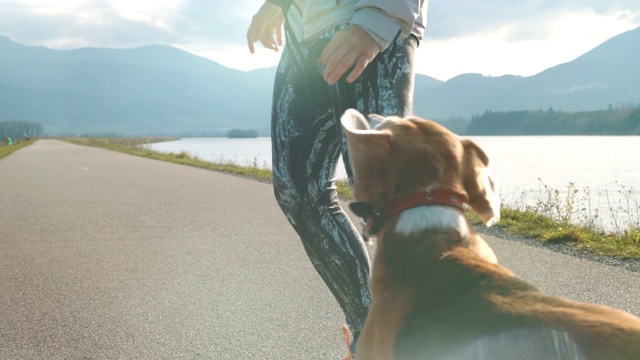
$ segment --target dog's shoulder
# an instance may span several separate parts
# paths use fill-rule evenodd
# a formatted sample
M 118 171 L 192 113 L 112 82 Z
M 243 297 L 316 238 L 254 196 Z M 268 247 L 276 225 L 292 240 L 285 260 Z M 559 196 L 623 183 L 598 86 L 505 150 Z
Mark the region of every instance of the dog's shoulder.
M 519 279 L 502 266 L 489 263 L 469 249 L 460 247 L 444 254 L 425 279 L 425 285 L 416 293 L 415 302 L 399 334 L 398 342 L 413 342 L 414 335 L 431 344 L 431 348 L 442 347 L 447 344 L 466 343 L 486 333 L 488 328 L 497 333 L 525 326 L 522 318 L 506 312 L 497 311 L 491 295 L 495 293 L 508 297 L 518 294 L 539 292 L 536 288 Z
M 637 359 L 640 354 L 640 320 L 630 314 L 599 305 L 578 303 L 564 298 L 546 295 L 530 284 L 516 277 L 508 270 L 500 265 L 488 263 L 472 251 L 460 248 L 444 254 L 433 271 L 430 284 L 416 297 L 416 302 L 399 332 L 394 346 L 395 350 L 428 355 L 430 359 L 464 358 L 461 354 L 468 350 L 481 351 L 492 359 L 509 358 L 509 352 L 500 348 L 509 341 L 513 348 L 529 347 L 537 351 L 553 346 L 559 347 L 552 357 L 548 354 L 531 354 L 531 358 L 584 359 L 598 358 L 615 359 Z
M 539 293 L 537 288 L 515 276 L 511 271 L 499 264 L 489 262 L 474 250 L 463 247 L 457 247 L 450 251 L 443 254 L 438 263 L 436 271 L 441 274 L 440 278 L 452 277 L 451 281 L 459 283 L 467 284 L 467 290 L 474 289 L 479 295 L 484 297 L 487 293 L 499 293 L 503 294 L 524 293 Z

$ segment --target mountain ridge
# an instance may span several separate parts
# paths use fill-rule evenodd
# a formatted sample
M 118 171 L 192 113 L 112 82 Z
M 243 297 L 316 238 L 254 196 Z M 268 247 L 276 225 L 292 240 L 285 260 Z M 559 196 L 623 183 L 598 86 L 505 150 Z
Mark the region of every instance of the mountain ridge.
M 86 48 L 70 50 L 56 50 L 19 44 L 4 36 L 0 38 L 0 120 L 23 120 L 42 124 L 48 134 L 92 133 L 151 134 L 186 134 L 202 136 L 225 132 L 232 128 L 254 128 L 262 135 L 268 135 L 271 110 L 271 94 L 276 68 L 259 69 L 247 72 L 231 69 L 207 59 L 168 45 L 150 45 L 129 49 Z M 534 110 L 551 108 L 566 111 L 586 111 L 603 109 L 612 104 L 640 104 L 640 27 L 611 38 L 572 61 L 557 65 L 528 77 L 510 75 L 487 77 L 477 74 L 461 74 L 444 82 L 420 73 L 416 75 L 414 112 L 421 117 L 440 119 L 455 117 L 467 118 L 486 111 Z
M 463 116 L 468 117 L 488 110 L 497 111 L 532 110 L 552 108 L 567 111 L 588 111 L 604 109 L 611 105 L 640 103 L 640 51 L 640 26 L 610 39 L 572 61 L 556 65 L 529 77 L 521 77 L 510 75 L 498 77 L 487 77 L 477 74 L 462 74 L 447 81 L 440 86 L 416 94 L 416 99 L 423 99 L 422 103 L 416 100 L 415 112 L 429 117 L 442 118 L 454 116 Z

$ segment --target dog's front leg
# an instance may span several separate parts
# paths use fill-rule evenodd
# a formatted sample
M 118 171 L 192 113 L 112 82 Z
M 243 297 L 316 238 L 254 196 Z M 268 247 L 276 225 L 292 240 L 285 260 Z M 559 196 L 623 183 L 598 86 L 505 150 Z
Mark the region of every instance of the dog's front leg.
M 413 303 L 413 294 L 410 290 L 394 289 L 390 289 L 385 291 L 373 292 L 373 300 L 363 330 L 357 343 L 356 353 L 357 359 L 376 360 L 389 360 L 393 359 L 393 351 L 396 338 L 401 326 L 410 310 Z

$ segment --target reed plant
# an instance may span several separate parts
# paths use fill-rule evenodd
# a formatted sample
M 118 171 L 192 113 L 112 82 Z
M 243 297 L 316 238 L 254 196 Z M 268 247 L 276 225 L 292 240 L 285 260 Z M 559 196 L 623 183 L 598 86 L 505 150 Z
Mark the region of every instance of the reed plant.
M 594 193 L 587 187 L 581 190 L 571 181 L 563 192 L 539 181 L 541 185 L 538 191 L 522 192 L 516 202 L 507 201 L 501 212 L 502 220 L 496 225 L 502 228 L 509 234 L 520 235 L 537 238 L 544 242 L 555 243 L 565 243 L 601 255 L 611 256 L 623 259 L 640 259 L 640 216 L 638 194 L 632 189 L 616 183 L 619 189 L 616 197 L 618 201 L 613 204 L 608 190 L 600 194 L 607 199 L 608 218 L 600 215 L 601 208 L 592 206 Z M 527 195 L 531 195 L 533 201 L 526 201 Z
M 505 233 L 539 239 L 544 242 L 564 244 L 589 251 L 595 254 L 625 259 L 640 259 L 640 219 L 639 200 L 633 189 L 619 185 L 618 202 L 613 202 L 606 191 L 603 196 L 608 200 L 608 210 L 613 220 L 612 231 L 605 231 L 598 208 L 591 207 L 593 193 L 588 187 L 580 191 L 572 181 L 564 191 L 544 185 L 540 179 L 540 189 L 523 192 L 515 199 L 507 199 L 501 211 L 501 221 L 497 224 Z M 257 160 L 248 166 L 235 165 L 232 161 L 222 159 L 215 163 L 201 160 L 184 152 L 173 154 L 162 153 L 146 149 L 140 145 L 156 141 L 167 141 L 153 138 L 101 139 L 76 138 L 64 140 L 81 145 L 98 147 L 144 157 L 250 177 L 264 181 L 272 181 L 272 172 L 268 169 L 258 167 Z M 339 180 L 336 185 L 340 198 L 351 199 L 351 190 L 347 181 Z M 466 212 L 472 222 L 482 227 L 480 218 L 471 211 Z

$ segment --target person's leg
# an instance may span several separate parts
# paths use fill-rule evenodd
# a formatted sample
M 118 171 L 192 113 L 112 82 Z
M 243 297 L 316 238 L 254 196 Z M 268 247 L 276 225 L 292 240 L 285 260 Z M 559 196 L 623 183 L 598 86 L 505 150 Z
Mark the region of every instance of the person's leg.
M 315 59 L 318 44 L 287 45 L 284 50 L 276 76 L 274 88 L 272 120 L 273 167 L 274 192 L 278 203 L 300 237 L 311 262 L 342 308 L 349 326 L 355 334 L 360 333 L 370 302 L 370 263 L 366 248 L 356 228 L 339 206 L 335 184 L 335 170 L 341 146 L 327 85 L 317 67 Z
M 405 39 L 394 42 L 371 62 L 360 77 L 352 84 L 347 83 L 345 79 L 349 72 L 334 86 L 330 89 L 332 98 L 337 128 L 341 133 L 340 118 L 345 110 L 353 107 L 365 115 L 372 114 L 387 116 L 393 115 L 403 117 L 412 115 L 413 109 L 414 85 L 415 74 L 414 69 L 414 53 L 418 43 L 418 39 L 412 35 Z M 346 139 L 341 135 L 342 145 L 341 149 L 344 163 L 351 185 L 353 180 L 347 150 Z
M 377 56 L 358 79 L 352 84 L 347 83 L 345 79 L 349 72 L 344 75 L 336 85 L 329 88 L 336 127 L 341 143 L 341 152 L 350 184 L 353 185 L 353 176 L 348 156 L 346 140 L 341 131 L 340 118 L 347 109 L 354 108 L 366 115 L 373 113 L 385 116 L 394 115 L 402 117 L 412 115 L 415 76 L 413 62 L 414 52 L 418 44 L 417 38 L 411 36 L 404 40 L 394 42 L 391 46 Z M 365 319 L 356 326 L 349 324 L 353 337 L 350 348 L 354 349 Z

